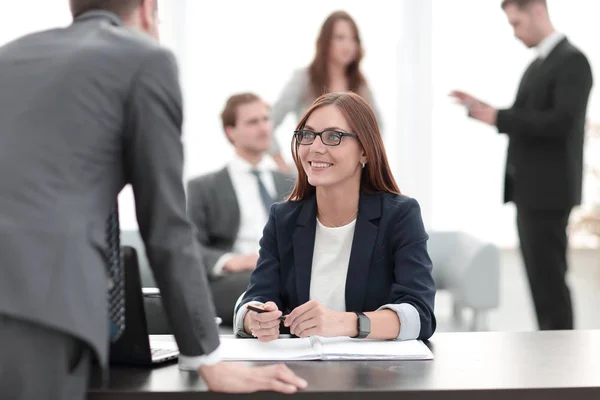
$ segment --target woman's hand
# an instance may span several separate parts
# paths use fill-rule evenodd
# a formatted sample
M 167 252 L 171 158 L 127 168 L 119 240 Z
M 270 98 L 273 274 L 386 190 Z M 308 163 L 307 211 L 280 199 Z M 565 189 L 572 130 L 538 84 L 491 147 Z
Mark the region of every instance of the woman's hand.
M 279 336 L 280 319 L 282 312 L 278 310 L 278 308 L 276 304 L 272 302 L 267 302 L 263 307 L 268 311 L 263 313 L 258 313 L 254 311 L 248 311 L 244 318 L 244 329 L 246 333 L 254 336 L 262 342 L 268 342 L 277 339 Z
M 284 324 L 286 327 L 290 327 L 290 332 L 298 337 L 321 336 L 325 337 L 346 336 L 357 336 L 357 314 L 344 312 L 335 312 L 325 307 L 315 300 L 312 300 L 294 309 L 285 319 Z

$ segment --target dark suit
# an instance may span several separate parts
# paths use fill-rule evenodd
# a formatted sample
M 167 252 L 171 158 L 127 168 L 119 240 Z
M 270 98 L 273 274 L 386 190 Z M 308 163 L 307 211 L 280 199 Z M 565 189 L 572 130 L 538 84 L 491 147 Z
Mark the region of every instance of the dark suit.
M 212 352 L 220 343 L 214 321 L 214 310 L 199 252 L 186 213 L 185 194 L 182 182 L 183 152 L 181 140 L 182 102 L 175 58 L 171 53 L 144 35 L 126 27 L 115 14 L 93 10 L 77 18 L 70 27 L 32 34 L 0 48 L 0 277 L 0 336 L 3 344 L 0 353 L 0 371 L 10 371 L 24 379 L 11 379 L 11 374 L 0 374 L 0 392 L 6 398 L 81 398 L 83 393 L 63 394 L 62 390 L 70 377 L 64 358 L 78 360 L 78 351 L 73 342 L 86 344 L 103 366 L 107 364 L 108 339 L 106 225 L 108 215 L 124 185 L 131 182 L 135 196 L 138 223 L 146 251 L 182 354 L 194 356 Z M 21 330 L 19 346 L 8 346 L 4 333 L 16 335 Z M 65 356 L 56 355 L 64 347 Z
M 567 40 L 563 38 L 542 62 L 536 61 L 527 69 L 520 84 L 514 105 L 509 109 L 497 111 L 497 130 L 509 136 L 505 186 L 505 202 L 514 201 L 517 208 L 517 223 L 522 253 L 526 267 L 540 329 L 573 329 L 573 319 L 570 293 L 565 281 L 567 267 L 566 254 L 567 244 L 566 228 L 572 207 L 580 204 L 582 191 L 583 145 L 588 100 L 593 81 L 590 66 L 585 56 Z
M 346 282 L 345 293 L 347 311 L 374 311 L 383 305 L 407 303 L 416 308 L 420 319 L 419 339 L 427 339 L 435 332 L 434 299 L 436 290 L 432 274 L 432 265 L 427 249 L 428 236 L 424 228 L 418 204 L 415 200 L 402 195 L 384 194 L 361 194 Z M 250 301 L 268 302 L 273 300 L 284 314 L 310 300 L 309 296 L 316 225 L 316 201 L 314 195 L 304 200 L 281 203 L 273 206 L 260 245 L 260 256 L 256 270 L 251 274 L 251 282 L 238 308 Z
M 232 251 L 240 228 L 240 209 L 235 190 L 227 167 L 216 172 L 207 174 L 190 180 L 188 184 L 188 213 L 196 228 L 196 238 L 201 247 L 204 263 L 209 272 L 209 279 L 217 313 L 223 320 L 223 325 L 232 325 L 233 308 L 239 296 L 248 287 L 250 272 L 229 273 L 225 272 L 220 276 L 215 276 L 210 273 L 220 257 Z M 290 194 L 294 184 L 294 178 L 290 176 L 273 170 L 272 174 L 276 192 L 276 201 L 282 201 Z

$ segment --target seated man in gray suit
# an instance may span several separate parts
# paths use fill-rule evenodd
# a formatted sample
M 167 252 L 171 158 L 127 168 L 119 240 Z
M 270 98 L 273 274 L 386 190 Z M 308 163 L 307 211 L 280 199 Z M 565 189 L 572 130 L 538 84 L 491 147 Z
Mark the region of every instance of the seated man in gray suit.
M 292 190 L 294 178 L 276 171 L 270 165 L 266 153 L 271 145 L 273 131 L 270 116 L 270 107 L 259 97 L 251 93 L 243 93 L 230 96 L 221 115 L 225 134 L 235 149 L 235 155 L 229 164 L 219 171 L 195 178 L 188 183 L 188 212 L 197 229 L 197 239 L 203 249 L 202 253 L 207 270 L 217 313 L 223 320 L 223 325 L 233 325 L 233 311 L 236 300 L 246 289 L 258 258 L 259 241 L 268 218 L 270 206 L 274 201 L 282 201 Z

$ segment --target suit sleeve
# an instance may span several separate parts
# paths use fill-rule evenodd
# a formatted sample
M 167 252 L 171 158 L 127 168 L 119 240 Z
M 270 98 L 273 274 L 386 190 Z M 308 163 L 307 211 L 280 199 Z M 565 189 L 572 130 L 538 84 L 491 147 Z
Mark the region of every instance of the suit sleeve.
M 432 274 L 432 263 L 427 250 L 427 244 L 428 236 L 424 227 L 419 206 L 416 200 L 411 199 L 403 203 L 398 211 L 399 215 L 393 232 L 392 245 L 394 261 L 394 272 L 395 280 L 390 295 L 389 304 L 410 304 L 418 312 L 420 321 L 420 329 L 417 339 L 427 340 L 435 331 L 436 323 L 434 312 L 435 285 Z
M 132 186 L 135 199 L 137 220 L 150 265 L 161 294 L 168 319 L 181 353 L 186 356 L 198 356 L 212 353 L 219 345 L 218 333 L 214 318 L 215 312 L 198 246 L 193 236 L 193 229 L 186 215 L 186 203 L 182 177 L 183 163 L 183 149 L 181 139 L 182 117 L 182 101 L 175 58 L 167 49 L 155 49 L 144 61 L 133 80 L 128 104 L 124 154 L 127 177 Z
M 198 244 L 201 250 L 202 257 L 209 274 L 213 275 L 215 267 L 222 256 L 228 254 L 227 252 L 213 247 L 210 244 L 208 229 L 207 210 L 203 203 L 203 199 L 202 186 L 196 182 L 190 182 L 188 185 L 188 215 L 195 228 L 195 236 Z
M 518 135 L 540 137 L 557 137 L 566 135 L 572 128 L 574 123 L 586 112 L 587 104 L 593 81 L 590 65 L 584 55 L 577 52 L 565 60 L 556 79 L 551 88 L 552 108 L 541 111 L 514 107 L 498 111 L 496 125 L 499 132 L 511 135 Z

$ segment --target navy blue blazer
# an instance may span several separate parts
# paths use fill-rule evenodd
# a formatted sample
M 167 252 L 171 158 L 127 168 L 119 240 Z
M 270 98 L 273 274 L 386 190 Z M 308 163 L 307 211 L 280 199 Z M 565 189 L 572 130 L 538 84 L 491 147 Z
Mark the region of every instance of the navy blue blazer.
M 434 311 L 435 284 L 432 275 L 432 263 L 427 251 L 428 236 L 424 228 L 419 206 L 416 200 L 405 196 L 386 193 L 374 194 L 361 193 L 351 252 L 345 291 L 346 310 L 350 312 L 363 312 L 374 311 L 383 305 L 407 303 L 415 307 L 420 317 L 421 328 L 418 339 L 426 340 L 434 333 L 436 326 Z M 284 314 L 309 301 L 309 295 L 316 226 L 316 196 L 304 200 L 279 203 L 273 205 L 260 242 L 259 261 L 251 276 L 250 284 L 238 308 L 250 301 L 268 302 L 273 301 Z

